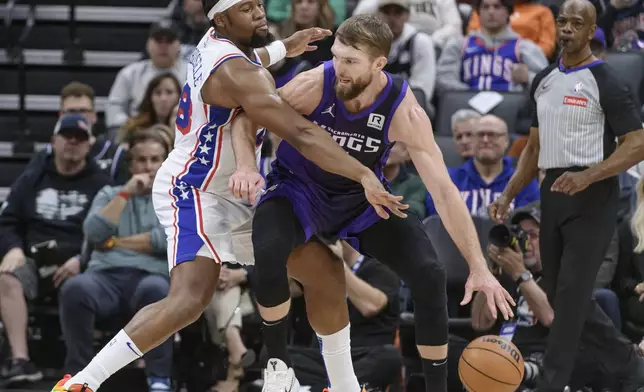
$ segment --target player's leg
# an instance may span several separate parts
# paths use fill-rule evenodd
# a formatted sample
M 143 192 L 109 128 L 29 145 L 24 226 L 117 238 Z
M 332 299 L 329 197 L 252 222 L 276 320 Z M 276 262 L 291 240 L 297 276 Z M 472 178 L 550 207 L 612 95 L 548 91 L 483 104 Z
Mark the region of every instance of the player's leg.
M 71 389 L 75 384 L 80 386 L 87 384 L 91 391 L 96 391 L 105 380 L 122 368 L 165 341 L 178 331 L 197 320 L 213 296 L 219 276 L 220 265 L 212 259 L 198 255 L 193 261 L 181 263 L 173 269 L 171 275 L 170 290 L 168 296 L 160 301 L 142 308 L 125 327 L 94 358 L 86 368 L 64 383 L 62 391 L 75 390 Z
M 354 371 L 351 354 L 349 317 L 346 303 L 345 264 L 333 253 L 329 247 L 316 239 L 312 239 L 292 253 L 288 261 L 288 274 L 302 284 L 306 306 L 307 316 L 310 324 L 320 340 L 321 350 L 327 371 L 329 384 L 333 391 L 352 392 L 360 392 L 360 387 Z
M 170 278 L 170 287 L 168 296 L 160 301 L 144 307 L 131 320 L 94 358 L 83 370 L 70 379 L 65 380 L 55 387 L 53 391 L 80 391 L 85 383 L 94 392 L 109 377 L 128 364 L 165 341 L 178 331 L 197 320 L 211 300 L 216 288 L 220 270 L 220 257 L 217 253 L 217 249 L 225 251 L 230 249 L 230 234 L 225 224 L 227 218 L 225 202 L 214 195 L 203 193 L 182 183 L 180 188 L 174 178 L 161 170 L 157 174 L 153 188 L 153 201 L 159 222 L 166 230 L 168 249 L 168 262 L 171 269 Z
M 290 295 L 286 264 L 291 252 L 305 241 L 305 233 L 299 220 L 293 209 L 291 202 L 286 197 L 274 197 L 264 201 L 257 207 L 253 220 L 253 227 L 252 238 L 255 261 L 255 293 L 259 311 L 263 321 L 262 329 L 263 339 L 270 359 L 265 378 L 264 391 L 273 388 L 286 388 L 290 392 L 292 387 L 293 374 L 291 362 L 287 351 L 288 315 L 290 308 Z
M 413 215 L 403 219 L 392 215 L 388 220 L 380 220 L 358 235 L 360 252 L 370 256 L 391 268 L 409 287 L 415 304 L 416 342 L 422 360 L 427 392 L 447 392 L 448 321 L 446 287 L 446 278 L 443 266 L 431 257 L 428 251 L 432 245 L 425 232 L 419 219 Z

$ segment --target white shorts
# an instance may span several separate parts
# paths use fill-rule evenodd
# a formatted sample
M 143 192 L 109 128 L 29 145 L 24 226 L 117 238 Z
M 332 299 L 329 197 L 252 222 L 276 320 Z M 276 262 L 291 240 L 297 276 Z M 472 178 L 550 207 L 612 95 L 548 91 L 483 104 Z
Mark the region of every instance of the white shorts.
M 168 263 L 170 269 L 183 262 L 194 260 L 196 255 L 211 258 L 218 262 L 235 262 L 243 264 L 254 264 L 251 234 L 252 230 L 252 210 L 243 204 L 216 194 L 201 191 L 177 180 L 162 167 L 156 175 L 152 192 L 154 208 L 157 216 L 167 235 Z

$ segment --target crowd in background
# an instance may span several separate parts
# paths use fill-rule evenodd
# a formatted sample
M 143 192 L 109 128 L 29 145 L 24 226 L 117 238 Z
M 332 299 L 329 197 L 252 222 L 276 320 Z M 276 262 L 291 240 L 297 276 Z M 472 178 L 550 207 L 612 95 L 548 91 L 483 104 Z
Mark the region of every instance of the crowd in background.
M 75 82 L 61 87 L 60 116 L 49 146 L 35 154 L 22 175 L 14 183 L 0 215 L 0 316 L 11 350 L 1 374 L 7 385 L 41 380 L 40 368 L 30 360 L 28 342 L 29 304 L 45 297 L 57 297 L 66 350 L 64 373 L 74 373 L 84 367 L 94 355 L 94 331 L 97 320 L 118 317 L 126 321 L 137 310 L 166 296 L 169 288 L 165 234 L 154 213 L 150 192 L 155 173 L 172 148 L 177 105 L 186 74 L 188 55 L 210 26 L 199 0 L 174 0 L 169 16 L 151 27 L 143 58 L 119 71 L 110 92 L 105 113 L 105 134 L 92 133 L 97 117 L 93 86 Z M 333 30 L 350 15 L 375 12 L 383 17 L 395 35 L 386 71 L 404 76 L 432 119 L 445 92 L 466 90 L 528 93 L 534 76 L 556 58 L 556 14 L 560 1 L 543 3 L 521 0 L 482 0 L 471 4 L 445 0 L 267 0 L 265 7 L 271 33 L 278 38 L 315 26 Z M 346 265 L 353 357 L 358 379 L 384 389 L 403 384 L 403 350 L 398 338 L 402 314 L 414 313 L 405 286 L 387 268 L 340 242 L 329 245 Z M 528 131 L 525 122 L 506 119 L 464 106 L 453 114 L 450 123 L 454 146 L 462 162 L 448 170 L 473 217 L 486 220 L 488 206 L 500 195 L 512 175 Z M 603 310 L 638 345 L 644 334 L 644 258 L 634 250 L 633 230 L 644 231 L 644 182 L 640 181 L 642 171 L 637 166 L 620 176 L 621 200 L 619 227 L 597 278 L 595 295 Z M 528 291 L 513 284 L 512 275 L 529 269 L 538 280 L 541 263 L 539 251 L 539 177 L 514 199 L 511 222 L 527 234 L 527 245 L 490 264 L 508 290 L 518 295 L 518 330 L 513 339 L 526 359 L 525 388 L 534 385 L 553 313 L 551 306 L 535 307 L 536 299 L 545 295 L 538 285 Z M 243 316 L 253 314 L 252 285 L 253 268 L 225 264 L 216 293 L 204 316 L 212 342 L 226 351 L 225 370 L 213 383 L 213 391 L 238 391 L 246 369 L 256 363 L 261 353 L 248 348 L 243 337 Z M 610 51 L 644 51 L 644 0 L 595 0 L 599 27 L 592 42 L 592 51 L 601 59 Z M 384 170 L 394 193 L 404 196 L 410 212 L 428 220 L 437 213 L 431 198 L 404 150 L 394 147 Z M 322 358 L 307 327 L 303 310 L 294 306 L 292 348 L 296 374 L 301 383 L 321 392 L 326 380 Z M 498 323 L 481 315 L 484 300 L 475 297 L 471 308 L 450 308 L 450 317 L 471 317 L 472 333 L 450 335 L 450 387 L 460 391 L 456 368 L 459 352 L 475 334 L 498 333 Z M 173 338 L 147 354 L 137 365 L 145 368 L 150 392 L 170 391 L 173 371 Z M 332 36 L 317 43 L 318 50 L 280 61 L 269 69 L 280 88 L 296 75 L 331 59 Z M 612 388 L 611 379 L 592 369 L 592 359 L 582 358 L 573 379 L 575 387 L 591 386 L 597 391 Z M 262 173 L 266 173 L 280 140 L 271 135 L 263 148 Z M 301 297 L 301 286 L 292 281 L 292 298 Z M 497 256 L 499 249 L 491 246 L 486 251 Z

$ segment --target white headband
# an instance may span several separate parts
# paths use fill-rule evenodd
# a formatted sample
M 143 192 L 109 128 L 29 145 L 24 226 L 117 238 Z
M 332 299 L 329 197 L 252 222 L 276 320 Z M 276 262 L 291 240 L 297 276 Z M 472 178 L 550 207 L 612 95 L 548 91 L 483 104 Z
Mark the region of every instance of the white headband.
M 221 13 L 225 11 L 238 3 L 242 1 L 243 0 L 219 0 L 217 3 L 207 14 L 208 19 L 211 20 L 213 19 L 216 13 Z

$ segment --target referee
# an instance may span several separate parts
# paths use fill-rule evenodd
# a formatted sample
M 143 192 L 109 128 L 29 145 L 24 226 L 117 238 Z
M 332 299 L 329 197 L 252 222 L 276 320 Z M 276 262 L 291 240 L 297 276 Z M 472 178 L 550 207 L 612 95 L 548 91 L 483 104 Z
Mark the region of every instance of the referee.
M 499 223 L 506 219 L 511 200 L 537 175 L 539 169 L 546 169 L 546 175 L 541 186 L 542 220 L 540 234 L 540 248 L 543 266 L 543 282 L 555 314 L 550 330 L 543 366 L 542 377 L 536 389 L 540 392 L 562 392 L 569 382 L 580 344 L 601 350 L 600 360 L 606 369 L 614 369 L 622 384 L 621 392 L 634 392 L 644 385 L 644 361 L 636 353 L 632 344 L 615 344 L 624 339 L 591 297 L 598 270 L 615 229 L 619 190 L 616 176 L 644 159 L 644 132 L 638 111 L 631 95 L 614 70 L 592 54 L 589 45 L 596 28 L 595 7 L 586 0 L 568 0 L 563 4 L 557 19 L 559 45 L 562 49 L 559 61 L 540 72 L 532 83 L 531 96 L 535 109 L 529 139 L 519 161 L 517 170 L 500 198 L 488 208 L 491 218 Z

